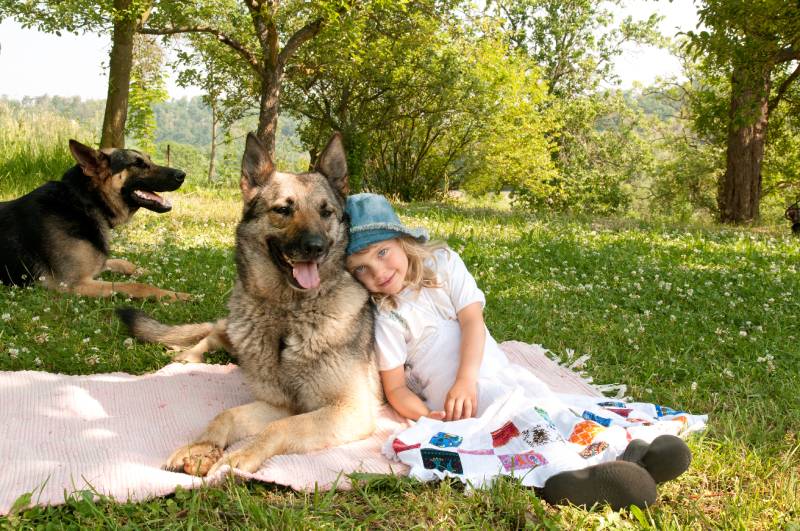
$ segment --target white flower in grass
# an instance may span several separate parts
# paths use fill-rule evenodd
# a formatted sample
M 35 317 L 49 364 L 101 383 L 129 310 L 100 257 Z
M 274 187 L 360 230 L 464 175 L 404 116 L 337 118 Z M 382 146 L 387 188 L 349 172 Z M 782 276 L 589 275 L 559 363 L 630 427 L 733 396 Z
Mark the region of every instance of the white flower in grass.
M 133 348 L 134 341 L 133 338 L 129 337 L 123 341 L 123 345 L 128 349 Z
M 698 385 L 696 381 L 693 381 L 690 386 L 692 391 L 696 391 L 698 387 Z
M 96 365 L 100 360 L 100 359 L 99 355 L 95 354 L 86 359 L 87 364 L 92 365 Z
M 90 338 L 88 337 L 86 337 L 82 339 L 82 342 L 85 344 L 90 342 Z
M 38 316 L 33 316 L 31 319 L 32 322 L 36 322 L 39 321 L 40 317 Z
M 9 313 L 3 313 L 0 317 L 4 321 L 9 321 L 11 318 L 11 314 Z
M 37 356 L 34 360 L 34 364 L 38 366 L 41 366 L 42 364 L 42 360 Z
M 746 337 L 748 335 L 747 332 L 748 331 L 742 330 L 739 331 L 739 336 L 744 337 Z
M 18 357 L 19 353 L 19 349 L 15 348 L 8 348 L 8 351 L 9 355 L 12 359 L 16 359 Z
M 726 367 L 722 372 L 724 376 L 725 376 L 732 379 L 733 378 L 735 377 L 734 373 L 728 368 Z

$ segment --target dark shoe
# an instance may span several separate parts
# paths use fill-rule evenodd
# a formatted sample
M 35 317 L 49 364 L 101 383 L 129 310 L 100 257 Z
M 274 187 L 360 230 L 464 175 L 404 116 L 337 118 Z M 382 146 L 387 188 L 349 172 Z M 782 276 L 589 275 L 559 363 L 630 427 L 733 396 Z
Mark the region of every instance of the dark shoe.
M 595 504 L 608 504 L 612 509 L 617 510 L 633 505 L 642 508 L 655 502 L 657 495 L 655 482 L 647 470 L 636 464 L 618 460 L 604 463 L 573 471 L 563 472 L 549 478 L 541 490 L 542 498 L 553 505 L 570 503 L 588 508 Z
M 649 444 L 640 439 L 631 441 L 625 451 L 619 458 L 619 460 L 635 463 L 645 468 L 653 478 L 656 483 L 662 483 L 676 478 L 688 469 L 692 458 L 691 451 L 683 440 L 673 435 L 662 435 L 657 437 Z

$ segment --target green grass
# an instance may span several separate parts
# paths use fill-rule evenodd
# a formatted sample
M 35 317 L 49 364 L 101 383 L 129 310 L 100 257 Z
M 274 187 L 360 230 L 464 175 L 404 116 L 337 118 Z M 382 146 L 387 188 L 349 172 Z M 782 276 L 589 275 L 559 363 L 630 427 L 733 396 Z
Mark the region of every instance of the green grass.
M 696 457 L 688 473 L 659 488 L 660 502 L 649 510 L 637 513 L 550 507 L 511 481 L 499 481 L 492 489 L 467 496 L 457 483 L 423 484 L 400 478 L 364 478 L 352 492 L 301 494 L 277 486 L 229 481 L 221 487 L 187 491 L 141 504 L 117 504 L 79 492 L 61 507 L 25 509 L 0 523 L 12 527 L 252 528 L 257 527 L 316 528 L 322 527 L 641 528 L 800 529 L 800 405 L 798 359 L 800 351 L 800 244 L 783 228 L 737 229 L 609 219 L 582 219 L 515 214 L 498 203 L 473 204 L 412 204 L 399 208 L 408 224 L 425 226 L 460 252 L 487 295 L 486 322 L 498 340 L 515 339 L 543 344 L 563 360 L 589 353 L 585 371 L 600 383 L 627 383 L 629 396 L 710 415 L 709 430 L 689 441 Z M 75 374 L 122 371 L 139 374 L 161 368 L 171 360 L 161 347 L 130 342 L 113 315 L 113 307 L 129 303 L 169 322 L 209 320 L 222 315 L 235 272 L 232 260 L 233 231 L 241 210 L 235 191 L 174 193 L 175 211 L 161 216 L 144 211 L 117 233 L 112 253 L 149 269 L 143 281 L 200 295 L 195 301 L 175 304 L 82 298 L 52 293 L 37 287 L 0 289 L 0 370 L 42 370 Z M 219 353 L 211 361 L 227 362 L 227 355 Z

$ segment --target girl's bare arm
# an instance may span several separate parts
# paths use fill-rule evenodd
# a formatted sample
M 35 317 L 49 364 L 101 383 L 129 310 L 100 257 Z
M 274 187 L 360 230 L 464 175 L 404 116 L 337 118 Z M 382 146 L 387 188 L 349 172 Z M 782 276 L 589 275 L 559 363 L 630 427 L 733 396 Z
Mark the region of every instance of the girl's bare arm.
M 442 419 L 444 415 L 440 412 L 431 412 L 422 400 L 407 387 L 405 379 L 405 373 L 402 365 L 386 371 L 380 371 L 381 380 L 384 392 L 389 402 L 396 411 L 402 416 L 413 420 L 417 420 L 422 416 L 427 416 L 433 418 Z

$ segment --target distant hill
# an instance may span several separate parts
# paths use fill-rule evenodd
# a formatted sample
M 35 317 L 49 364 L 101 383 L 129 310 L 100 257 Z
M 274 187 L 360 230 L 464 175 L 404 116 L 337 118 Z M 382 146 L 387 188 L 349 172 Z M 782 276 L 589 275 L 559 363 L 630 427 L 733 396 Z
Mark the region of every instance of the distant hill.
M 211 142 L 211 111 L 203 102 L 200 96 L 173 100 L 156 105 L 154 109 L 157 123 L 155 143 L 177 143 L 189 145 L 208 150 Z M 79 123 L 82 128 L 91 131 L 97 131 L 98 141 L 103 119 L 105 100 L 83 100 L 79 97 L 68 97 L 43 95 L 35 97 L 25 97 L 20 100 L 14 100 L 3 97 L 0 98 L 11 110 L 24 110 L 41 114 L 53 114 Z M 301 147 L 296 131 L 296 123 L 290 118 L 281 116 L 279 132 L 279 146 L 284 144 L 294 152 Z M 249 125 L 245 119 L 242 124 L 237 124 L 236 130 L 245 128 Z M 253 123 L 250 128 L 255 129 L 255 120 L 251 119 Z

